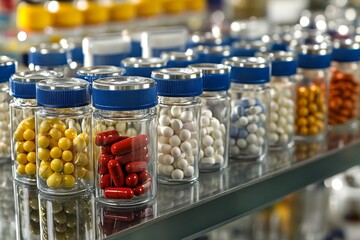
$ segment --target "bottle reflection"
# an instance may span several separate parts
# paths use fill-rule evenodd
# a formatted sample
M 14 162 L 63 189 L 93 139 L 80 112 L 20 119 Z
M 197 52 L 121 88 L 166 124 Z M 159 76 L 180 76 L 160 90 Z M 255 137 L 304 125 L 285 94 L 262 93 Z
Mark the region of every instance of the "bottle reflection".
M 97 203 L 96 207 L 97 227 L 97 239 L 103 239 L 128 228 L 154 218 L 156 217 L 157 211 L 156 202 L 155 202 L 135 207 L 120 208 L 101 204 L 102 203 Z
M 341 132 L 337 131 L 329 131 L 327 135 L 327 148 L 328 150 L 339 149 L 343 148 L 345 146 L 355 139 L 356 139 L 357 135 L 358 135 L 358 131 L 354 131 L 350 132 L 346 131 Z
M 325 147 L 325 141 L 296 141 L 295 146 L 295 152 L 294 156 L 295 158 L 294 160 L 296 161 L 300 161 L 307 160 L 318 155 L 324 151 Z
M 267 165 L 266 172 L 268 173 L 289 166 L 293 161 L 294 147 L 290 147 L 292 148 L 283 149 L 269 150 L 267 159 L 266 164 Z
M 94 210 L 94 196 L 92 192 L 87 192 L 79 195 L 65 196 L 51 196 L 40 193 L 39 195 L 40 207 L 40 217 L 41 239 L 80 239 L 84 240 L 89 239 L 95 239 Z
M 213 196 L 213 194 L 219 193 L 229 188 L 229 168 L 227 168 L 221 171 L 213 172 L 201 173 L 199 179 L 199 193 L 201 197 L 209 196 Z

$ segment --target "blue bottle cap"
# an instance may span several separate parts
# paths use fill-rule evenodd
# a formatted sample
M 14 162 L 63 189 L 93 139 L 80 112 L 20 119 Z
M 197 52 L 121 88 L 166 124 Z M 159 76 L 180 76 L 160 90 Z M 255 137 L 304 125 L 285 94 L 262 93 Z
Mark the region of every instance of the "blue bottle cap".
M 226 65 L 221 64 L 201 63 L 199 64 L 195 64 L 189 65 L 190 68 L 194 68 L 199 70 L 202 72 L 203 76 L 203 91 L 227 91 L 230 87 L 230 67 Z
M 35 99 L 36 97 L 36 83 L 50 78 L 59 78 L 63 77 L 63 74 L 59 72 L 48 70 L 42 70 L 36 71 L 28 70 L 26 71 L 18 72 L 14 74 L 10 77 L 10 88 L 11 92 L 10 93 L 13 97 L 27 99 Z
M 244 57 L 250 57 L 255 56 L 256 52 L 263 51 L 268 51 L 269 49 L 269 43 L 259 40 L 255 40 L 253 41 L 239 41 L 232 44 L 232 51 L 231 55 L 233 56 Z
M 64 39 L 60 40 L 60 43 L 62 47 L 66 49 L 67 60 L 70 65 L 71 62 L 75 62 L 81 65 L 83 65 L 84 57 L 82 50 L 82 39 L 78 38 L 67 38 L 69 39 Z
M 360 60 L 360 43 L 355 41 L 351 39 L 338 39 L 333 41 L 333 46 L 332 59 L 333 61 L 342 62 L 355 62 Z
M 47 44 L 49 43 L 43 43 L 35 47 L 31 47 L 29 53 L 29 58 L 28 62 L 30 66 L 51 67 L 62 66 L 67 64 L 66 50 L 59 44 L 55 43 Z
M 157 83 L 157 91 L 159 96 L 172 97 L 188 97 L 197 96 L 201 95 L 203 90 L 202 87 L 203 83 L 202 74 L 199 70 L 192 68 L 168 68 L 164 69 L 153 71 L 151 75 L 153 79 L 155 79 Z
M 17 68 L 17 61 L 13 59 L 6 56 L 0 56 L 0 83 L 8 82 L 11 75 L 15 73 Z
M 198 56 L 191 50 L 189 50 L 185 52 L 171 51 L 173 52 L 164 52 L 161 54 L 161 58 L 166 60 L 167 62 L 167 67 L 171 68 L 172 67 L 176 67 L 180 68 L 183 67 L 187 67 L 188 65 L 196 63 L 198 60 Z
M 274 76 L 290 76 L 296 74 L 297 70 L 297 67 L 298 63 L 296 54 L 294 52 L 280 51 L 270 51 L 266 52 L 260 52 L 256 53 L 256 56 L 265 58 L 271 61 L 271 75 Z
M 230 46 L 199 46 L 194 49 L 193 50 L 199 55 L 199 59 L 201 62 L 210 63 L 221 63 L 224 58 L 227 58 L 231 56 L 231 50 Z
M 77 77 L 85 80 L 91 83 L 95 80 L 101 78 L 117 77 L 120 76 L 124 75 L 125 71 L 125 69 L 119 67 L 113 66 L 94 66 L 90 67 L 84 67 L 80 68 L 77 72 Z
M 302 45 L 298 50 L 298 59 L 299 63 L 298 66 L 299 68 L 310 69 L 320 69 L 327 68 L 330 66 L 331 60 L 331 54 L 332 50 L 329 44 L 324 42 L 325 43 L 319 44 L 312 44 Z
M 121 63 L 122 67 L 124 67 L 126 71 L 125 74 L 127 76 L 134 76 L 151 77 L 151 72 L 165 67 L 167 63 L 166 60 L 159 58 L 139 58 L 131 57 L 133 58 L 128 58 L 124 59 Z
M 187 44 L 188 48 L 190 48 L 195 47 L 199 45 L 208 46 L 214 46 L 225 45 L 229 44 L 229 40 L 221 36 L 216 36 L 210 32 L 194 32 L 190 37 Z
M 258 57 L 232 57 L 230 58 L 224 59 L 223 64 L 231 66 L 231 71 L 230 76 L 231 82 L 237 83 L 248 84 L 261 84 L 268 83 L 270 79 L 270 62 L 264 58 Z
M 138 110 L 151 108 L 157 105 L 156 83 L 153 79 L 141 77 L 128 76 L 126 77 L 119 77 L 98 79 L 93 82 L 92 88 L 93 106 L 98 109 L 116 111 L 121 111 Z
M 36 83 L 36 98 L 38 105 L 51 108 L 70 108 L 84 106 L 90 103 L 89 83 L 83 79 L 73 78 L 58 78 L 54 79 L 47 79 Z

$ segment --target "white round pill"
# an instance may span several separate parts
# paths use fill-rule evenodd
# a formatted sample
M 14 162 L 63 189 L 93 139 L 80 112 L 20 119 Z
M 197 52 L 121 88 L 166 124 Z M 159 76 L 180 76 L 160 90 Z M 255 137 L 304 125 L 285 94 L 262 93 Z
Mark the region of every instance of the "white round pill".
M 210 118 L 206 116 L 201 116 L 201 127 L 206 127 L 210 126 Z
M 216 129 L 217 130 L 214 130 L 211 134 L 211 136 L 215 139 L 221 139 L 223 134 L 222 133 L 221 131 Z
M 194 123 L 192 122 L 187 122 L 189 123 L 184 123 L 183 125 L 183 129 L 186 129 L 190 131 L 194 131 L 195 129 Z
M 220 127 L 220 121 L 216 118 L 212 117 L 214 118 L 211 118 L 210 122 L 212 122 L 210 124 L 213 129 L 219 129 Z
M 209 118 L 213 117 L 212 116 L 212 112 L 210 110 L 206 109 L 202 110 L 202 111 L 201 115 L 204 116 L 208 117 Z
M 269 133 L 268 136 L 270 142 L 272 143 L 276 143 L 279 139 L 279 137 L 277 133 Z
M 201 163 L 204 164 L 214 165 L 215 163 L 215 158 L 211 157 L 205 157 L 201 159 Z
M 186 169 L 188 165 L 188 161 L 184 159 L 180 159 L 177 163 L 178 167 L 183 170 L 185 170 Z
M 182 141 L 186 141 L 190 139 L 191 137 L 191 133 L 190 131 L 186 129 L 182 129 L 179 134 L 179 136 Z
M 226 133 L 226 128 L 224 124 L 222 124 L 220 125 L 220 129 L 223 135 L 224 134 Z
M 282 134 L 279 139 L 279 142 L 283 144 L 286 143 L 288 143 L 289 139 L 289 136 L 286 134 Z
M 159 153 L 158 156 L 158 162 L 162 164 L 164 164 L 163 160 L 164 156 L 164 154 L 163 153 Z
M 159 148 L 161 153 L 171 153 L 172 147 L 171 145 L 167 144 L 160 144 L 160 147 Z
M 158 120 L 160 125 L 163 126 L 168 126 L 170 123 L 170 118 L 166 115 L 162 115 L 158 118 L 160 119 Z
M 200 150 L 199 157 L 202 158 L 204 157 L 204 152 L 201 148 Z
M 264 138 L 260 137 L 259 136 L 256 144 L 259 146 L 262 146 L 264 143 Z
M 250 154 L 257 155 L 260 153 L 261 147 L 260 149 L 257 145 L 253 144 L 250 144 L 247 149 Z
M 173 156 L 169 154 L 165 154 L 163 157 L 163 159 L 162 163 L 168 165 L 172 164 L 174 162 L 174 158 Z
M 271 131 L 271 132 L 275 131 L 277 127 L 275 123 L 276 122 L 270 122 L 269 127 L 269 131 Z
M 214 156 L 215 162 L 216 163 L 222 165 L 224 162 L 224 157 L 221 155 L 218 154 Z
M 163 136 L 159 136 L 158 138 L 158 142 L 161 143 L 163 143 L 168 144 L 169 142 L 169 138 Z
M 182 111 L 181 107 L 177 106 L 172 106 L 170 111 L 172 116 L 176 118 L 179 117 Z
M 215 148 L 219 148 L 223 146 L 224 145 L 223 140 L 224 139 L 216 139 L 213 144 L 214 149 Z
M 207 135 L 205 135 L 202 139 L 202 144 L 205 146 L 211 146 L 213 144 L 214 140 L 211 136 Z
M 190 143 L 188 142 L 184 142 L 180 145 L 180 149 L 187 154 L 190 154 L 188 153 L 192 152 L 192 147 Z
M 278 125 L 282 126 L 286 124 L 286 118 L 284 117 L 279 117 L 278 121 L 277 122 Z
M 176 132 L 180 131 L 182 129 L 183 125 L 182 121 L 178 119 L 173 119 L 169 122 L 171 123 L 171 128 Z
M 185 177 L 192 177 L 194 174 L 194 167 L 193 166 L 189 166 L 185 169 L 184 173 Z
M 256 135 L 252 133 L 248 135 L 246 139 L 249 144 L 256 144 L 257 143 L 257 139 L 258 139 Z
M 193 165 L 195 160 L 195 159 L 193 155 L 186 155 L 185 159 L 186 159 L 189 165 Z
M 198 143 L 196 139 L 190 139 L 187 141 L 191 144 L 192 148 L 197 148 L 198 147 Z
M 162 165 L 162 171 L 164 174 L 165 175 L 170 176 L 174 170 L 174 167 L 171 165 Z
M 181 139 L 178 137 L 180 136 L 174 135 L 170 137 L 169 140 L 170 145 L 175 146 L 180 146 L 181 142 Z
M 265 135 L 265 128 L 261 127 L 260 126 L 257 130 L 256 135 L 260 137 L 266 136 Z
M 181 156 L 181 151 L 179 147 L 172 147 L 171 151 L 171 155 L 176 158 L 177 157 Z
M 184 173 L 183 171 L 179 169 L 174 169 L 176 170 L 172 171 L 171 175 L 172 179 L 179 180 L 183 179 L 184 177 Z
M 240 153 L 240 149 L 236 146 L 232 146 L 230 149 L 232 155 L 235 156 L 239 154 Z
M 204 155 L 207 157 L 212 157 L 214 155 L 214 151 L 215 152 L 213 147 L 211 146 L 209 146 L 205 148 L 204 151 Z
M 126 132 L 126 135 L 129 136 L 136 136 L 137 134 L 137 133 L 136 129 L 132 128 L 128 128 Z
M 247 128 L 248 132 L 252 133 L 256 133 L 256 132 L 258 128 L 256 124 L 254 123 L 250 124 L 247 126 Z
M 240 117 L 240 119 L 238 121 L 240 126 L 246 126 L 249 122 L 248 118 L 244 116 Z
M 245 139 L 239 138 L 237 141 L 237 146 L 240 148 L 246 148 L 247 144 L 247 141 Z
M 217 149 L 217 153 L 220 155 L 223 155 L 225 151 L 225 149 L 222 145 L 222 147 L 220 147 Z
M 161 134 L 166 137 L 171 138 L 169 137 L 173 136 L 174 132 L 173 129 L 167 126 L 163 126 L 165 127 L 161 127 Z
M 185 111 L 181 113 L 180 118 L 183 122 L 191 122 L 193 119 L 193 112 L 191 111 Z

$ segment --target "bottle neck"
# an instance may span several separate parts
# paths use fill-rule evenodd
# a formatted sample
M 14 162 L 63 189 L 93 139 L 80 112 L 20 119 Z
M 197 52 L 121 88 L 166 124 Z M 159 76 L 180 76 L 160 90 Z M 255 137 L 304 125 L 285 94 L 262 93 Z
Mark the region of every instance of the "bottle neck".
M 233 91 L 251 90 L 252 91 L 261 91 L 267 88 L 268 88 L 268 83 L 256 84 L 248 84 L 236 83 L 232 82 L 231 84 L 231 88 L 229 88 Z
M 155 116 L 156 114 L 156 107 L 151 108 L 138 110 L 124 111 L 111 111 L 107 110 L 95 109 L 94 113 L 94 117 L 98 118 L 111 119 L 117 119 L 115 118 L 122 119 L 139 119 L 143 118 L 147 116 Z
M 91 113 L 92 109 L 89 104 L 84 106 L 71 108 L 57 108 L 41 107 L 40 112 L 50 115 L 59 116 L 57 115 L 66 116 L 78 116 L 82 115 L 89 114 Z
M 32 107 L 37 107 L 37 104 L 36 99 L 32 99 L 16 98 L 14 96 L 13 100 L 14 104 L 19 105 L 17 106 Z
M 333 61 L 331 65 L 332 69 L 335 70 L 345 73 L 352 74 L 357 73 L 359 70 L 359 62 L 337 62 Z
M 186 97 L 169 97 L 159 96 L 158 99 L 158 103 L 161 104 L 176 104 L 187 105 L 196 104 L 200 102 L 199 98 L 198 96 Z

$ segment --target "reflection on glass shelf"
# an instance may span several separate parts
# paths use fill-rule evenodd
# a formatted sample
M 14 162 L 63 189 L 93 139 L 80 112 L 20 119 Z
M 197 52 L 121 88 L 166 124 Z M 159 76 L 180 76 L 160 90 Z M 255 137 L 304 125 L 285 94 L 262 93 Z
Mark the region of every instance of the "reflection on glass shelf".
M 316 181 L 329 177 L 359 163 L 358 159 L 350 156 L 357 155 L 360 144 L 357 134 L 351 134 L 329 133 L 327 142 L 297 142 L 292 149 L 271 150 L 264 161 L 257 163 L 244 163 L 234 160 L 230 160 L 229 167 L 220 172 L 201 173 L 198 182 L 176 186 L 158 184 L 158 194 L 154 203 L 133 209 L 111 208 L 95 202 L 93 194 L 61 197 L 55 197 L 39 194 L 38 198 L 40 207 L 36 210 L 36 191 L 33 187 L 15 184 L 15 202 L 13 192 L 10 163 L 0 165 L 0 240 L 4 236 L 15 236 L 15 215 L 13 205 L 16 201 L 17 235 L 24 239 L 38 239 L 40 231 L 42 239 L 76 238 L 80 239 L 122 237 L 128 234 L 137 234 L 145 229 L 150 229 L 147 235 L 158 231 L 151 231 L 155 225 L 158 229 L 167 228 L 167 220 L 171 218 L 176 221 L 185 221 L 189 217 L 198 217 L 190 214 L 196 207 L 200 216 L 211 214 L 206 207 L 208 203 L 221 211 L 223 204 L 233 204 L 225 210 L 221 224 L 229 218 L 238 217 L 254 210 L 289 193 Z M 179 230 L 174 237 L 168 236 L 173 239 L 186 237 L 211 226 L 217 223 L 220 212 L 216 216 L 204 217 L 198 219 L 195 225 L 202 227 L 192 229 L 186 236 Z M 353 174 L 347 179 L 360 186 L 360 179 L 355 178 Z M 209 226 L 203 225 L 203 220 L 210 219 Z M 349 146 L 347 151 L 332 151 Z M 338 152 L 342 154 L 330 158 Z M 343 162 L 343 157 L 351 160 Z M 271 198 L 256 197 L 265 195 Z M 232 201 L 232 197 L 236 197 L 237 201 Z M 356 147 L 352 147 L 350 143 L 354 143 Z M 238 214 L 234 216 L 234 208 Z M 35 217 L 39 210 L 39 218 Z M 185 217 L 179 220 L 179 216 Z

